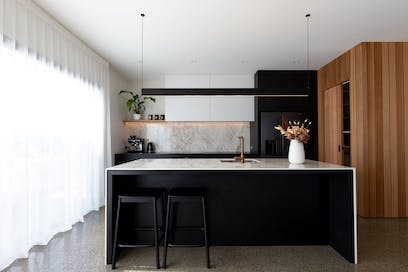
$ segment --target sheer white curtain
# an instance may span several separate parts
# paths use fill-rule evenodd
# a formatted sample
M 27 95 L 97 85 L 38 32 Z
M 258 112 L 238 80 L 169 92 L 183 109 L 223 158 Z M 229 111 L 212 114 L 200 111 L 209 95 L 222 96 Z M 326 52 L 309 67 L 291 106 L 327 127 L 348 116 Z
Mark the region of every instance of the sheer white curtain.
M 26 257 L 29 249 L 35 244 L 46 244 L 56 233 L 70 229 L 74 223 L 82 220 L 85 214 L 102 206 L 104 198 L 104 167 L 110 164 L 108 92 L 108 64 L 45 14 L 30 1 L 24 0 L 0 0 L 0 209 L 1 213 L 0 234 L 0 271 L 17 258 Z

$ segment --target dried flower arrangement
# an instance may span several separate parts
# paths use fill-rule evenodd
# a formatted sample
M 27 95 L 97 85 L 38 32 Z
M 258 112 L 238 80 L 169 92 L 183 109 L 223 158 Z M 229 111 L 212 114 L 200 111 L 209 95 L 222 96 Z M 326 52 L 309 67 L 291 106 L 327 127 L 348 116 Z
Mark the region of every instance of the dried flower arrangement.
M 294 139 L 306 144 L 310 138 L 309 132 L 310 132 L 309 126 L 311 125 L 311 121 L 310 123 L 307 118 L 302 124 L 299 120 L 298 122 L 293 121 L 289 121 L 289 124 L 286 129 L 281 126 L 282 125 L 275 126 L 275 129 L 279 130 L 287 139 L 292 140 Z

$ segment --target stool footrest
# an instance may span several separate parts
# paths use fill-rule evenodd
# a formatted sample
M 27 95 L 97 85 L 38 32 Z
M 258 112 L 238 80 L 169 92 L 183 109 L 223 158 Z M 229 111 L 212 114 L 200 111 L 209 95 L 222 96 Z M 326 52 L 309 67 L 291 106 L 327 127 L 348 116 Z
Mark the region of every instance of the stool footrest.
M 131 228 L 132 230 L 137 231 L 154 231 L 154 227 L 135 227 Z M 158 227 L 160 228 L 157 228 L 158 231 L 162 231 L 165 229 Z
M 168 247 L 176 248 L 180 247 L 179 248 L 185 247 L 184 248 L 188 247 L 186 248 L 191 247 L 203 247 L 206 245 L 204 244 L 185 244 L 187 245 L 179 244 L 168 244 Z
M 175 227 L 174 226 L 173 231 L 204 231 L 204 227 L 202 226 L 196 227 L 198 226 L 181 226 L 179 227 Z
M 142 248 L 153 247 L 156 245 L 154 244 L 118 244 L 118 247 L 127 248 Z

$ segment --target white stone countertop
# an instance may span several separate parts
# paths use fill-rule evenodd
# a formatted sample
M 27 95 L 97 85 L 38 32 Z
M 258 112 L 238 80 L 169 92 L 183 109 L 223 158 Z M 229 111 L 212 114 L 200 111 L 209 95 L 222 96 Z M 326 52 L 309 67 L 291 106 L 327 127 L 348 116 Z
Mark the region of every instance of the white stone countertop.
M 333 164 L 310 160 L 306 160 L 304 164 L 290 164 L 287 159 L 260 158 L 256 160 L 259 162 L 247 162 L 243 164 L 239 162 L 221 162 L 220 158 L 203 159 L 189 158 L 172 158 L 168 159 L 141 159 L 128 162 L 105 169 L 108 170 L 184 170 L 234 170 L 232 171 L 241 170 L 351 170 L 355 171 L 355 168 Z M 224 158 L 228 160 L 232 158 Z

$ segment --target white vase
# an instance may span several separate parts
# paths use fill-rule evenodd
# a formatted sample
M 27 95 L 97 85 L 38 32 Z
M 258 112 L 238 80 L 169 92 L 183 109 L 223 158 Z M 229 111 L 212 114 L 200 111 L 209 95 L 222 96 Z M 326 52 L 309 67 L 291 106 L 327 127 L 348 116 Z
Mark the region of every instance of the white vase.
M 136 120 L 140 120 L 141 118 L 141 114 L 139 114 L 133 113 L 133 119 Z
M 297 140 L 291 140 L 290 143 L 288 157 L 289 162 L 292 164 L 300 164 L 304 163 L 305 159 L 305 154 L 304 147 L 303 143 Z

